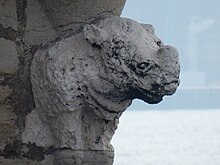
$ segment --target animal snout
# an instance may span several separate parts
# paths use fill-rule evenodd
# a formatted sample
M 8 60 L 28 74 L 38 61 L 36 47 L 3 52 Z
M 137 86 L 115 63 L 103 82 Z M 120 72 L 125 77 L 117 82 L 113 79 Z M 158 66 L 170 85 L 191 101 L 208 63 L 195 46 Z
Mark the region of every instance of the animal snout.
M 179 56 L 178 53 L 177 49 L 175 47 L 168 45 L 162 45 L 159 49 L 157 54 L 159 55 L 158 58 L 162 60 L 167 62 L 168 59 L 170 62 L 175 61 L 179 62 L 177 61 L 179 61 L 178 56 Z
M 180 67 L 179 61 L 179 57 L 177 49 L 173 47 L 168 45 L 163 45 L 165 46 L 161 46 L 157 53 L 159 64 L 165 73 L 166 71 L 169 76 L 169 74 L 175 77 L 179 77 Z

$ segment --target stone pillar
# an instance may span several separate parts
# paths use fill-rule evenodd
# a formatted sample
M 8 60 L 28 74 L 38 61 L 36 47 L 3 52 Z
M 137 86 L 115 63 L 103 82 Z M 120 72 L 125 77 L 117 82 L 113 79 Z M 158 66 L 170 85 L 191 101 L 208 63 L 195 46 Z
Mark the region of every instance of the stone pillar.
M 67 0 L 9 0 L 0 2 L 0 127 L 0 161 L 7 165 L 15 164 L 22 165 L 26 164 L 37 165 L 113 165 L 114 152 L 110 142 L 117 127 L 120 116 L 131 103 L 133 99 L 138 98 L 152 104 L 160 102 L 164 95 L 172 95 L 179 84 L 179 66 L 177 50 L 173 47 L 164 44 L 156 37 L 152 26 L 140 24 L 132 20 L 119 17 L 126 0 L 111 1 L 107 0 L 93 0 L 89 1 Z

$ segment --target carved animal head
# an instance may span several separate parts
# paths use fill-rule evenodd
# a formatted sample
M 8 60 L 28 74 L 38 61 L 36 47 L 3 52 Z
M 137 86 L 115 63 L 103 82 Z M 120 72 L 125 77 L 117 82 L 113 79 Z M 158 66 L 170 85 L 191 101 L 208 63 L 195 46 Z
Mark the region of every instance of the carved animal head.
M 83 31 L 68 37 L 60 37 L 60 39 L 46 45 L 36 52 L 31 65 L 31 78 L 32 86 L 36 108 L 36 116 L 40 116 L 41 120 L 49 126 L 49 131 L 43 131 L 41 137 L 47 137 L 54 136 L 54 142 L 47 141 L 48 138 L 37 138 L 40 139 L 47 139 L 42 142 L 37 140 L 39 144 L 56 144 L 56 147 L 64 148 L 66 147 L 86 149 L 103 150 L 103 146 L 109 150 L 109 143 L 118 123 L 118 119 L 122 113 L 131 103 L 133 99 L 138 98 L 150 103 L 159 103 L 164 95 L 170 95 L 174 93 L 179 83 L 179 71 L 180 69 L 177 50 L 173 47 L 164 45 L 155 35 L 152 25 L 142 25 L 132 20 L 113 16 L 100 20 L 96 23 L 85 25 Z M 32 130 L 27 128 L 26 135 L 28 141 L 32 141 L 31 137 L 35 134 Z M 87 143 L 82 143 L 82 138 L 91 140 Z M 36 124 L 40 126 L 37 130 L 42 131 L 40 124 Z M 34 121 L 30 115 L 30 122 Z M 96 132 L 91 135 L 90 132 Z M 31 114 L 34 115 L 35 111 Z M 37 117 L 36 122 L 38 123 Z
M 112 16 L 98 21 L 97 23 L 85 25 L 83 31 L 74 35 L 49 44 L 37 52 L 32 63 L 32 83 L 36 104 L 43 113 L 48 116 L 55 116 L 65 112 L 72 112 L 85 106 L 92 108 L 98 116 L 105 119 L 112 120 L 119 114 L 120 115 L 131 103 L 132 99 L 138 98 L 150 103 L 157 103 L 161 101 L 163 96 L 173 94 L 179 84 L 179 69 L 178 54 L 176 49 L 170 46 L 165 45 L 155 36 L 153 27 L 150 25 L 143 25 L 129 19 Z
M 104 51 L 103 57 L 102 58 L 105 64 L 108 80 L 114 82 L 115 90 L 116 96 L 118 94 L 122 100 L 138 98 L 149 103 L 159 103 L 164 95 L 172 95 L 176 90 L 179 84 L 179 76 L 180 68 L 177 51 L 174 47 L 163 44 L 160 39 L 158 39 L 154 33 L 154 28 L 150 25 L 146 25 L 140 24 L 132 20 L 118 17 L 111 17 L 98 22 L 100 23 L 85 26 L 84 33 L 85 38 L 95 47 Z

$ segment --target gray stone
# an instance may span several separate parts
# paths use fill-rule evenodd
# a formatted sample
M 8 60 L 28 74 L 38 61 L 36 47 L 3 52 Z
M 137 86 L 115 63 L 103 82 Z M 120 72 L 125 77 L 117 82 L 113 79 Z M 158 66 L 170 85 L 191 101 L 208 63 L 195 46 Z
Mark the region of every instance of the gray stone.
M 88 151 L 88 156 L 95 151 L 99 151 L 104 154 L 98 158 L 97 162 L 102 162 L 108 154 L 113 151 L 110 141 L 114 133 L 117 128 L 118 120 L 121 115 L 131 103 L 133 99 L 138 98 L 143 100 L 148 103 L 154 104 L 160 102 L 165 95 L 172 95 L 176 90 L 179 84 L 179 72 L 180 68 L 178 58 L 178 52 L 174 47 L 165 45 L 155 36 L 153 27 L 150 25 L 142 25 L 132 20 L 118 17 L 111 16 L 98 21 L 94 24 L 89 24 L 85 25 L 83 31 L 69 37 L 59 39 L 44 46 L 35 54 L 31 68 L 31 79 L 36 109 L 27 116 L 25 130 L 22 136 L 23 141 L 27 143 L 31 142 L 43 147 L 53 146 L 58 150 L 64 149 L 71 151 Z M 74 158 L 65 154 L 58 152 L 56 157 L 63 161 L 57 163 L 73 164 Z M 75 165 L 79 165 L 87 160 L 89 156 L 83 158 Z
M 0 72 L 5 73 L 12 74 L 16 73 L 18 66 L 17 50 L 16 47 L 15 43 L 11 41 L 3 39 L 0 38 Z
M 0 3 L 0 24 L 2 24 L 5 28 L 10 27 L 14 28 L 12 29 L 17 29 L 17 17 L 16 8 L 16 4 L 15 0 L 1 0 Z
M 61 150 L 55 154 L 55 165 L 111 165 L 113 164 L 114 152 L 112 151 L 90 151 L 92 150 L 86 151 L 87 150 L 81 151 L 65 150 Z
M 12 106 L 8 105 L 0 104 L 0 136 L 0 150 L 2 150 L 5 146 L 8 143 L 15 137 L 16 133 L 16 126 L 15 122 L 16 116 L 13 111 L 15 109 Z
M 12 91 L 12 90 L 9 86 L 5 85 L 5 86 L 0 85 L 0 94 L 1 92 L 0 99 L 0 104 L 3 104 L 7 98 L 8 97 L 9 97 Z
M 37 161 L 33 161 L 25 158 L 21 159 L 17 158 L 13 159 L 9 159 L 5 158 L 2 156 L 0 156 L 0 164 L 1 162 L 5 164 L 3 165 L 53 165 L 55 164 L 53 155 L 49 155 L 44 157 L 46 158 L 42 161 L 41 162 Z
M 88 22 L 97 19 L 99 16 L 104 15 L 115 15 L 119 16 L 121 13 L 124 6 L 126 0 L 111 0 L 113 1 L 105 0 L 70 0 L 55 0 L 57 1 L 49 0 L 39 0 L 48 16 L 55 29 L 56 28 L 61 30 L 64 29 L 69 28 L 72 26 L 70 25 L 75 26 L 74 24 Z
M 44 44 L 52 40 L 58 36 L 58 35 L 55 29 L 54 30 L 47 16 L 44 12 L 42 8 L 39 4 L 38 0 L 27 0 L 27 6 L 26 10 L 27 20 L 27 24 L 24 38 L 28 44 L 32 44 L 30 45 L 37 44 Z

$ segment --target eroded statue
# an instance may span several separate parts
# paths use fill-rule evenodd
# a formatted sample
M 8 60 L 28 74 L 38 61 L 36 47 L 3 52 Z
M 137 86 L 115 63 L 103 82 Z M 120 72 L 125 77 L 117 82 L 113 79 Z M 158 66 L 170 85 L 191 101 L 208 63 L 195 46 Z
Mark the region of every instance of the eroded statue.
M 35 143 L 39 146 L 48 147 L 53 147 L 57 149 L 54 160 L 55 164 L 73 164 L 80 165 L 93 160 L 95 165 L 112 164 L 113 160 L 114 154 L 110 141 L 117 127 L 118 121 L 121 115 L 131 103 L 133 99 L 137 98 L 151 104 L 161 102 L 163 95 L 172 95 L 176 90 L 179 84 L 179 73 L 180 69 L 177 50 L 173 47 L 164 44 L 157 38 L 151 25 L 143 25 L 129 19 L 111 16 L 86 25 L 77 33 L 66 37 L 62 37 L 44 46 L 37 51 L 32 62 L 31 71 L 31 79 L 36 109 L 27 116 L 26 127 L 22 137 L 24 142 L 28 142 Z

